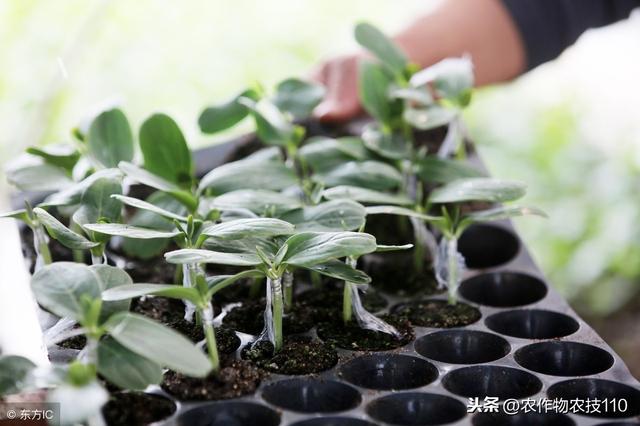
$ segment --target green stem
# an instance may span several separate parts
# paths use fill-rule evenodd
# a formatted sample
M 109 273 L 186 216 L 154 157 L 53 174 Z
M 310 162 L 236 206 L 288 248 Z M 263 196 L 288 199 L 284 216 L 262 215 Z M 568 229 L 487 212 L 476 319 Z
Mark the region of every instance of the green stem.
M 183 269 L 182 264 L 176 264 L 176 267 L 174 273 L 174 283 L 181 283 L 183 279 Z
M 72 255 L 74 262 L 79 263 L 84 263 L 85 259 L 85 254 L 84 250 L 72 250 Z M 80 225 L 79 225 L 74 221 L 72 220 L 70 224 L 70 228 L 75 232 L 81 235 L 83 234 L 83 231 Z
M 44 264 L 52 264 L 52 256 L 48 244 L 48 239 L 42 225 L 38 223 L 38 224 L 33 227 L 32 230 L 34 234 L 34 238 L 37 252 L 40 256 Z
M 92 265 L 100 265 L 105 263 L 104 260 L 104 246 L 105 245 L 101 244 L 100 245 L 91 249 L 90 248 L 92 263 Z
M 210 301 L 205 308 L 197 311 L 202 320 L 202 325 L 205 336 L 209 358 L 211 363 L 213 373 L 216 374 L 220 371 L 220 363 L 215 334 L 215 330 L 213 324 L 213 309 Z
M 349 323 L 352 319 L 352 306 L 351 287 L 350 289 L 351 284 L 345 281 L 344 283 L 343 298 L 343 310 L 342 308 L 343 321 L 345 324 Z

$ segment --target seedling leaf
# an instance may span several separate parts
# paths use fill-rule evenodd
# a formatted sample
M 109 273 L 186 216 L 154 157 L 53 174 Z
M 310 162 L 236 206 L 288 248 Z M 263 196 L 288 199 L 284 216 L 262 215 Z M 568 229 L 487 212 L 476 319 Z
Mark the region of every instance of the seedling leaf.
M 140 146 L 144 159 L 144 168 L 154 174 L 160 176 L 182 187 L 189 187 L 193 179 L 194 166 L 189 148 L 182 132 L 174 120 L 165 114 L 154 114 L 141 125 L 139 137 Z
M 153 321 L 143 316 L 127 312 L 120 312 L 110 317 L 104 325 L 114 339 L 123 346 L 137 354 L 142 356 L 160 365 L 193 377 L 205 377 L 211 369 L 211 365 L 207 357 L 190 342 L 186 337 L 167 327 Z
M 429 199 L 433 203 L 454 203 L 470 201 L 504 202 L 515 200 L 524 196 L 526 189 L 526 185 L 517 181 L 511 181 L 492 178 L 467 178 L 453 181 L 433 191 Z
M 134 145 L 133 138 L 130 126 L 126 117 L 122 111 L 118 109 L 113 109 L 103 112 L 94 119 L 89 129 L 87 143 L 91 153 L 100 163 L 106 167 L 117 167 L 118 163 L 122 161 L 132 161 L 134 153 Z

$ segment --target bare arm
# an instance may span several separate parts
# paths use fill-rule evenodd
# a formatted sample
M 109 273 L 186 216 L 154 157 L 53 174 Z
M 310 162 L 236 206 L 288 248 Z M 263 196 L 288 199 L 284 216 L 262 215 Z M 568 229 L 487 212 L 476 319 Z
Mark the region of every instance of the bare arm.
M 517 29 L 508 13 L 500 0 L 447 0 L 433 12 L 418 18 L 393 38 L 405 52 L 411 61 L 416 63 L 421 67 L 426 67 L 447 57 L 458 56 L 467 53 L 471 55 L 475 66 L 476 84 L 481 85 L 504 81 L 514 78 L 525 70 L 526 62 L 524 47 Z M 341 121 L 351 118 L 360 112 L 357 90 L 357 64 L 363 53 L 357 53 L 330 60 L 321 65 L 315 76 L 316 79 L 327 86 L 328 93 L 326 99 L 317 109 L 317 115 L 322 119 L 328 121 Z

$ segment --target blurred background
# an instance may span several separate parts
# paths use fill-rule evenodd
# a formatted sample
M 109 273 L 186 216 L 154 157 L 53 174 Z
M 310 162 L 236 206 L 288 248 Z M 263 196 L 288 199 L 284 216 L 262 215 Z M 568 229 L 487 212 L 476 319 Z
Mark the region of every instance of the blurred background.
M 69 0 L 54 2 L 0 0 L 0 168 L 28 146 L 69 140 L 71 128 L 93 112 L 109 104 L 121 104 L 135 128 L 152 112 L 163 111 L 176 118 L 194 147 L 213 143 L 230 135 L 211 138 L 198 133 L 196 118 L 206 104 L 224 99 L 252 82 L 261 81 L 268 86 L 287 76 L 306 74 L 322 58 L 355 48 L 351 33 L 355 22 L 365 19 L 392 33 L 419 12 L 437 6 L 437 0 L 406 0 L 400 3 L 387 0 L 283 0 L 259 2 L 249 0 L 176 2 L 168 0 Z M 549 212 L 550 220 L 519 220 L 517 226 L 549 280 L 628 362 L 636 377 L 640 377 L 640 226 L 640 57 L 636 44 L 640 38 L 640 13 L 628 21 L 587 33 L 560 58 L 533 71 L 510 84 L 478 90 L 465 117 L 470 131 L 493 175 L 529 182 L 528 202 Z M 0 207 L 5 210 L 10 189 L 2 176 L 0 180 Z

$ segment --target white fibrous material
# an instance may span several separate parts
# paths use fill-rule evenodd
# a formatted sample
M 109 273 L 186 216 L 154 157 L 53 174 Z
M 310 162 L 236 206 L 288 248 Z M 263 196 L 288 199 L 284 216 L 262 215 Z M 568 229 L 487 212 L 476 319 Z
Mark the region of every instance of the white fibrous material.
M 211 302 L 209 301 L 205 307 L 202 311 L 202 321 L 204 325 L 213 326 L 214 324 L 214 312 L 213 307 Z
M 44 266 L 44 260 L 41 253 L 41 247 L 48 245 L 49 239 L 42 226 L 43 225 L 37 225 L 33 227 L 34 246 L 36 254 L 36 261 L 35 265 L 34 272 L 36 272 Z
M 282 292 L 282 283 L 281 278 L 273 279 L 267 276 L 266 285 L 266 305 L 264 313 L 264 326 L 262 331 L 256 340 L 252 345 L 253 348 L 258 342 L 267 340 L 272 343 L 275 349 L 276 344 L 275 339 L 275 331 L 273 321 L 276 307 L 273 305 L 274 295 L 278 292 Z M 281 304 L 279 309 L 282 309 Z M 280 315 L 282 315 L 281 311 Z
M 449 123 L 446 135 L 438 151 L 437 156 L 440 158 L 449 158 L 454 153 L 455 153 L 462 142 L 464 133 L 463 128 L 463 124 L 459 114 L 456 114 Z
M 435 237 L 431 231 L 427 227 L 422 219 L 415 217 L 409 217 L 413 228 L 415 241 L 419 246 L 424 248 L 428 250 L 430 257 L 434 262 L 438 255 L 438 245 Z
M 283 284 L 284 290 L 285 292 L 292 288 L 293 286 L 293 281 L 294 277 L 292 272 L 288 271 L 286 271 L 283 275 Z
M 47 347 L 62 341 L 75 335 L 82 334 L 82 330 L 78 331 L 73 329 L 76 324 L 76 321 L 68 317 L 64 317 L 59 319 L 56 323 L 45 331 L 43 335 L 43 339 Z
M 352 311 L 355 318 L 360 327 L 364 329 L 371 330 L 388 334 L 395 336 L 400 336 L 400 334 L 395 327 L 394 327 L 366 310 L 363 305 L 361 300 L 357 285 L 349 282 L 345 281 L 343 285 L 347 286 L 351 294 Z M 356 260 L 352 258 L 347 258 L 346 263 L 355 268 L 356 264 Z
M 440 287 L 447 287 L 450 295 L 455 295 L 458 287 L 461 282 L 464 271 L 466 267 L 464 257 L 457 251 L 457 238 L 448 239 L 443 237 L 440 242 L 435 265 L 435 272 L 436 278 Z
M 190 288 L 195 286 L 195 280 L 198 273 L 199 268 L 198 264 L 194 263 L 188 263 L 183 265 L 183 286 L 186 288 Z M 185 310 L 184 319 L 189 322 L 193 322 L 193 319 L 196 309 L 195 305 L 191 302 L 187 300 L 184 300 Z

